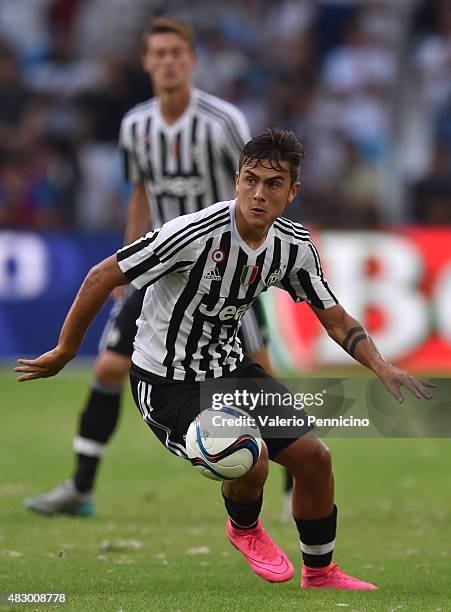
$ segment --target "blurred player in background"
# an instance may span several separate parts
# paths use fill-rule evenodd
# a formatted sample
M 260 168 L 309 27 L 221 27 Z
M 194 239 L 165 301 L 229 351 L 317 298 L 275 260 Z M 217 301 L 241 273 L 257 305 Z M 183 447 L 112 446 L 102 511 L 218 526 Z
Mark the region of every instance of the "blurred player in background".
M 191 78 L 196 61 L 194 32 L 184 23 L 171 18 L 161 17 L 153 21 L 144 33 L 143 67 L 150 77 L 155 95 L 150 101 L 137 105 L 126 114 L 121 124 L 120 145 L 123 152 L 126 179 L 132 182 L 133 188 L 129 203 L 124 243 L 129 244 L 146 233 L 151 226 L 157 227 L 178 216 L 200 210 L 214 202 L 228 199 L 234 195 L 236 163 L 243 145 L 251 138 L 245 116 L 230 103 L 192 87 Z M 140 314 L 145 291 L 137 291 L 130 287 L 116 302 L 101 341 L 101 351 L 95 363 L 94 378 L 79 424 L 78 434 L 75 438 L 76 466 L 73 477 L 47 494 L 25 500 L 27 508 L 46 514 L 67 513 L 89 516 L 94 513 L 93 493 L 94 481 L 100 462 L 118 422 L 122 388 L 130 367 L 137 320 Z M 241 338 L 246 352 L 269 372 L 270 366 L 266 350 L 262 306 L 258 303 L 245 317 Z M 216 253 L 219 264 L 222 253 Z

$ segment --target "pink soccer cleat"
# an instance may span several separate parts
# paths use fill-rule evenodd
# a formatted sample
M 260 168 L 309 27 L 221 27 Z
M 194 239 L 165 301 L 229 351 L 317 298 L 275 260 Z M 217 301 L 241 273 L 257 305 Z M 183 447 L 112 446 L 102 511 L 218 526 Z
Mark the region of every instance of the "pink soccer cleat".
M 346 574 L 340 569 L 336 562 L 332 562 L 331 564 L 325 567 L 316 568 L 303 565 L 301 583 L 301 588 L 305 589 L 316 588 L 322 589 L 357 590 L 377 590 L 376 586 L 353 577 Z
M 263 528 L 259 519 L 256 528 L 245 530 L 234 528 L 228 518 L 227 525 L 227 535 L 232 545 L 241 552 L 254 572 L 264 579 L 270 582 L 284 582 L 290 580 L 294 575 L 294 569 L 291 562 L 282 550 L 277 547 Z

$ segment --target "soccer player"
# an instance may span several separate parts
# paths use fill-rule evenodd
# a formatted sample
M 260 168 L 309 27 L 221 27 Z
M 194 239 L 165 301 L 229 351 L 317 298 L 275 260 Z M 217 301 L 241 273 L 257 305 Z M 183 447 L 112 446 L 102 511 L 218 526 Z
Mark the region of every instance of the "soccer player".
M 250 138 L 248 125 L 241 111 L 225 101 L 192 87 L 191 76 L 196 63 L 194 33 L 186 24 L 172 18 L 162 17 L 151 22 L 143 37 L 144 46 L 143 65 L 150 77 L 156 97 L 131 109 L 123 119 L 120 132 L 120 145 L 123 152 L 126 179 L 132 181 L 133 189 L 129 204 L 124 244 L 129 244 L 147 232 L 150 226 L 159 227 L 165 222 L 183 214 L 195 212 L 215 202 L 233 197 L 236 164 L 243 146 Z M 78 434 L 75 438 L 76 465 L 73 477 L 48 493 L 25 500 L 27 508 L 46 514 L 65 513 L 89 515 L 94 512 L 93 494 L 94 480 L 104 453 L 118 422 L 122 387 L 129 370 L 137 319 L 140 314 L 144 292 L 131 289 L 116 304 L 101 341 L 101 350 L 94 367 L 94 379 L 79 424 Z M 244 320 L 242 334 L 245 348 L 255 360 L 270 372 L 261 304 L 257 303 Z
M 18 359 L 19 382 L 55 375 L 76 355 L 86 330 L 114 287 L 130 282 L 138 289 L 147 288 L 138 327 L 130 374 L 134 399 L 145 421 L 166 447 L 175 454 L 186 458 L 184 438 L 190 423 L 200 409 L 200 393 L 208 381 L 235 378 L 246 384 L 250 379 L 262 379 L 266 387 L 280 392 L 281 385 L 257 365 L 244 356 L 237 334 L 243 314 L 261 292 L 273 284 L 287 291 L 295 302 L 306 301 L 332 338 L 356 359 L 376 373 L 389 391 L 401 402 L 400 386 L 405 385 L 417 398 L 430 398 L 429 383 L 415 377 L 385 361 L 359 322 L 350 316 L 338 302 L 325 281 L 317 251 L 303 226 L 281 217 L 287 203 L 291 203 L 300 189 L 299 172 L 304 149 L 292 133 L 275 129 L 254 138 L 243 148 L 236 177 L 237 199 L 218 203 L 207 209 L 171 221 L 108 258 L 90 270 L 67 316 L 55 348 L 34 360 Z M 372 591 L 376 586 L 347 575 L 332 560 L 336 529 L 337 510 L 334 504 L 334 483 L 329 450 L 314 434 L 306 428 L 298 437 L 265 437 L 261 455 L 256 465 L 244 477 L 223 483 L 223 495 L 228 516 L 227 533 L 229 540 L 243 555 L 255 573 L 270 582 L 284 582 L 294 575 L 293 564 L 264 531 L 259 519 L 263 488 L 268 472 L 268 459 L 275 461 L 292 473 L 294 478 L 292 513 L 299 532 L 303 561 L 301 587 L 306 588 L 327 588 Z

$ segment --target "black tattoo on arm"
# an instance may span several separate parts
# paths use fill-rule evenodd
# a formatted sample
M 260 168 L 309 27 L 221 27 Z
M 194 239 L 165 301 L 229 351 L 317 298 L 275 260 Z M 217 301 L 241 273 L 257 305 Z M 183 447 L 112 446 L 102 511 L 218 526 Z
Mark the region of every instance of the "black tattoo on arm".
M 358 335 L 358 336 L 354 338 L 349 349 L 349 353 L 354 359 L 355 357 L 355 351 L 357 346 L 360 341 L 364 340 L 368 340 L 368 337 L 366 333 L 363 333 Z
M 362 326 L 355 326 L 349 330 L 345 338 L 344 338 L 342 346 L 344 350 L 354 358 L 355 358 L 355 352 L 358 344 L 363 340 L 370 340 L 365 330 Z
M 360 334 L 363 333 L 366 335 L 364 328 L 361 326 L 356 326 L 349 329 L 349 330 L 346 336 L 343 341 L 342 345 L 343 349 L 347 352 L 349 352 L 348 347 L 350 341 L 353 336 L 358 333 Z

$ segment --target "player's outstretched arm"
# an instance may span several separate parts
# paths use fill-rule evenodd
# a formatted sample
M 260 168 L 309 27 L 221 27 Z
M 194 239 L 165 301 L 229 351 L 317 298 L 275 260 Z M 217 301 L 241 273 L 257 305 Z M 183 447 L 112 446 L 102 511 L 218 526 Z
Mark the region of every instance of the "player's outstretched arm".
M 87 275 L 69 311 L 61 330 L 57 346 L 48 352 L 35 359 L 17 359 L 18 366 L 13 369 L 21 374 L 18 379 L 19 382 L 56 375 L 68 362 L 74 358 L 78 351 L 87 329 L 106 301 L 112 289 L 128 282 L 119 267 L 115 254 L 92 268 Z
M 355 359 L 376 373 L 390 393 L 401 403 L 404 400 L 399 388 L 403 385 L 408 388 L 417 398 L 432 399 L 432 395 L 429 389 L 435 386 L 428 381 L 418 378 L 386 361 L 382 356 L 362 325 L 347 313 L 341 305 L 336 305 L 331 308 L 324 310 L 311 306 L 311 307 L 331 338 L 336 342 L 349 354 Z

